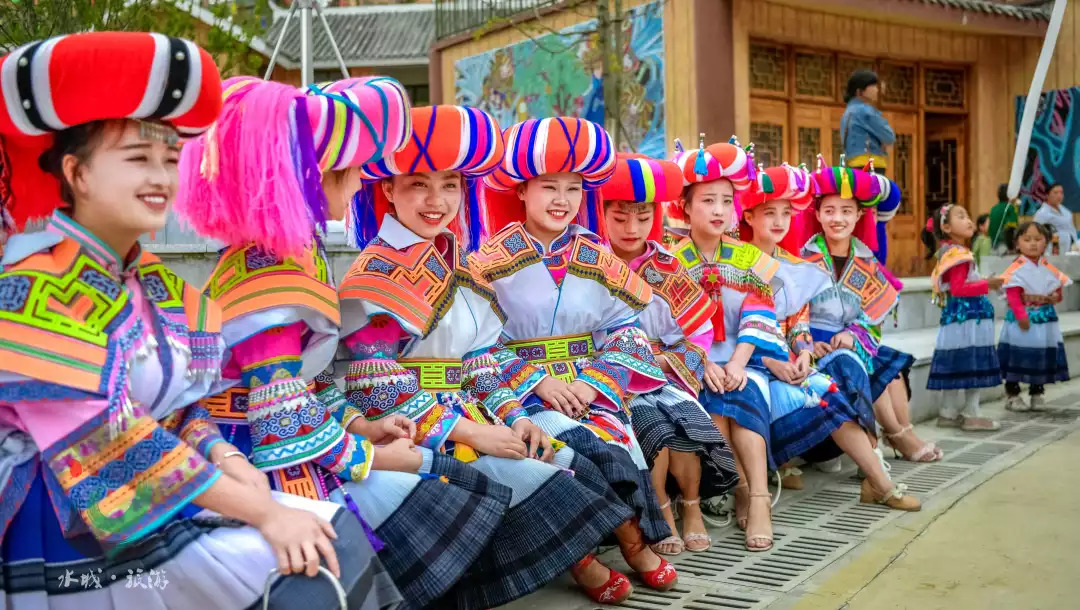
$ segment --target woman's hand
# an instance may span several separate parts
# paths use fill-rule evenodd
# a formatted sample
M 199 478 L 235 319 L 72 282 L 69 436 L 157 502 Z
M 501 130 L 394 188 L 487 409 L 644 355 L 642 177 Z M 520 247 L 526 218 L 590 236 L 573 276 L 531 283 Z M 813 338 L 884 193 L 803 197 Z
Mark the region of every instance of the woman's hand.
M 325 560 L 328 568 L 336 577 L 340 578 L 340 571 L 336 554 L 331 541 L 337 539 L 337 535 L 331 524 L 309 512 L 284 506 L 271 500 L 266 511 L 258 522 L 253 524 L 271 547 L 277 558 L 279 571 L 284 575 L 295 574 L 305 574 L 310 577 L 317 576 L 321 558 Z
M 220 442 L 211 448 L 211 461 L 226 475 L 239 482 L 254 488 L 269 497 L 271 492 L 267 475 L 257 469 L 233 446 Z M 223 457 L 228 453 L 230 457 Z
M 599 397 L 599 393 L 597 389 L 579 379 L 577 379 L 568 385 L 571 392 L 575 395 L 582 406 L 580 410 L 575 412 L 575 417 L 580 417 L 584 415 L 588 409 Z
M 726 374 L 726 379 L 724 385 L 724 391 L 740 391 L 745 388 L 748 380 L 744 365 L 738 364 L 730 361 L 722 367 Z
M 423 457 L 411 438 L 400 438 L 385 445 L 374 447 L 374 461 L 371 467 L 377 470 L 415 473 L 418 472 L 423 462 Z
M 722 394 L 726 383 L 727 374 L 723 367 L 710 360 L 706 360 L 704 367 L 704 380 L 709 389 L 715 393 Z
M 778 379 L 786 383 L 791 384 L 796 383 L 792 380 L 795 379 L 795 367 L 792 363 L 768 357 L 765 357 L 761 360 L 768 370 Z
M 833 351 L 833 347 L 828 343 L 819 341 L 814 343 L 814 349 L 813 354 L 815 358 L 819 359 L 823 358 L 827 355 Z
M 405 438 L 414 439 L 416 431 L 415 422 L 409 418 L 402 415 L 392 415 L 373 421 L 370 426 L 368 440 L 377 445 L 388 444 L 395 440 Z
M 529 453 L 529 448 L 513 429 L 504 426 L 476 424 L 470 431 L 465 442 L 481 453 L 498 457 L 514 459 L 525 459 Z
M 848 331 L 842 331 L 834 335 L 830 342 L 831 349 L 844 349 L 853 350 L 855 343 L 855 337 Z
M 801 383 L 812 373 L 812 362 L 813 354 L 808 350 L 802 350 L 799 354 L 794 364 L 797 380 L 793 383 Z
M 558 411 L 571 418 L 576 417 L 575 413 L 584 412 L 586 407 L 565 382 L 549 374 L 532 390 L 548 407 Z
M 554 453 L 549 436 L 540 428 L 523 416 L 515 422 L 512 429 L 517 436 L 528 445 L 528 457 L 549 463 L 553 461 L 554 457 Z

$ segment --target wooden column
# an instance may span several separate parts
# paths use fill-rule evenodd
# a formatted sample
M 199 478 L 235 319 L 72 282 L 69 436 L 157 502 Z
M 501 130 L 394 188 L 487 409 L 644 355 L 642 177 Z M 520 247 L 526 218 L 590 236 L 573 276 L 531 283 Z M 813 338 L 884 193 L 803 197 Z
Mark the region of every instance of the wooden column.
M 693 65 L 695 80 L 697 116 L 697 131 L 704 131 L 709 142 L 726 141 L 728 137 L 736 132 L 734 70 L 735 57 L 733 0 L 694 0 L 693 31 Z M 687 145 L 697 146 L 695 141 Z M 680 69 L 677 65 L 670 69 Z

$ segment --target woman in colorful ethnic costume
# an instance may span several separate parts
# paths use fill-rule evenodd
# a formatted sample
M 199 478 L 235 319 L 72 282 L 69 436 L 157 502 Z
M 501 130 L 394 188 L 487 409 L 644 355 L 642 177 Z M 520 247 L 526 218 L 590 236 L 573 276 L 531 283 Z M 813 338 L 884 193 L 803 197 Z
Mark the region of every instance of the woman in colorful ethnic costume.
M 479 179 L 496 168 L 503 159 L 502 133 L 494 119 L 479 109 L 455 106 L 413 108 L 411 136 L 405 150 L 362 168 L 367 183 L 355 201 L 354 219 L 367 219 L 373 209 L 376 227 L 356 227 L 359 236 L 377 228 L 377 237 L 368 242 L 339 287 L 343 339 L 353 359 L 346 378 L 348 405 L 345 426 L 365 417 L 375 422 L 395 414 L 407 416 L 416 424 L 415 442 L 422 447 L 451 455 L 513 490 L 513 497 L 496 537 L 454 590 L 451 603 L 460 608 L 492 608 L 529 594 L 572 567 L 633 513 L 609 491 L 607 500 L 578 482 L 570 473 L 592 469 L 594 479 L 602 478 L 595 466 L 564 446 L 555 451 L 546 433 L 531 422 L 515 393 L 500 376 L 497 361 L 490 351 L 500 339 L 504 315 L 489 284 L 469 267 L 465 246 L 479 243 L 481 223 L 475 192 Z
M 813 199 L 813 181 L 808 170 L 785 165 L 759 170 L 751 188 L 741 194 L 742 214 L 739 236 L 778 261 L 779 287 L 773 296 L 781 330 L 790 349 L 790 358 L 783 361 L 769 357 L 761 358 L 773 377 L 770 383 L 772 421 L 770 435 L 772 457 L 778 465 L 805 454 L 828 439 L 852 458 L 866 476 L 862 484 L 861 502 L 880 503 L 900 510 L 918 510 L 921 506 L 915 498 L 903 495 L 904 486 L 893 484 L 872 446 L 871 439 L 876 442 L 876 427 L 869 391 L 869 377 L 855 358 L 841 358 L 841 348 L 826 354 L 814 365 L 814 344 L 810 324 L 810 304 L 812 299 L 833 287 L 833 278 L 821 268 L 792 254 L 778 245 L 790 232 L 793 214 L 807 210 Z M 820 372 L 826 369 L 834 373 L 835 377 Z M 846 391 L 840 391 L 838 384 L 846 386 Z
M 629 422 L 625 406 L 631 394 L 656 390 L 667 381 L 652 355 L 648 340 L 636 320 L 651 298 L 651 288 L 602 245 L 599 236 L 574 221 L 597 225 L 596 189 L 611 176 L 616 162 L 610 136 L 598 125 L 577 118 L 552 118 L 515 124 L 503 133 L 506 155 L 499 169 L 485 177 L 487 228 L 496 232 L 470 258 L 470 264 L 495 290 L 498 304 L 507 316 L 502 334 L 508 349 L 495 353 L 505 377 L 526 406 L 534 423 L 600 468 L 605 480 L 594 490 L 606 495 L 609 486 L 637 515 L 615 531 L 624 557 L 648 587 L 665 590 L 675 585 L 675 569 L 647 546 L 671 535 L 653 491 L 647 464 Z M 574 575 L 595 600 L 599 591 L 618 590 L 620 598 L 629 592 L 629 582 L 589 557 L 575 568 Z
M 257 603 L 270 570 L 317 575 L 322 559 L 360 607 L 393 607 L 399 599 L 355 518 L 335 504 L 271 493 L 253 482 L 262 477 L 220 434 L 205 410 L 193 403 L 218 388 L 224 347 L 218 307 L 138 245 L 139 235 L 163 229 L 177 186 L 178 134 L 197 134 L 213 123 L 221 107 L 219 74 L 210 56 L 191 42 L 156 34 L 104 32 L 64 36 L 19 48 L 0 60 L 6 102 L 0 113 L 0 143 L 7 158 L 19 160 L 0 192 L 15 194 L 4 206 L 19 225 L 51 213 L 44 231 L 16 235 L 8 242 L 0 275 L 0 325 L 5 341 L 0 360 L 0 605 L 9 610 L 55 608 L 247 608 Z M 270 595 L 272 608 L 292 608 L 304 601 L 328 608 L 338 604 L 329 580 L 305 578 L 282 579 Z M 134 585 L 130 575 L 135 567 L 151 587 Z M 361 591 L 350 578 L 367 578 Z
M 660 554 L 678 555 L 685 549 L 696 553 L 711 547 L 700 506 L 701 497 L 722 496 L 738 483 L 733 456 L 725 441 L 697 400 L 703 382 L 705 355 L 713 337 L 711 320 L 715 307 L 698 284 L 660 242 L 663 229 L 663 212 L 659 202 L 677 199 L 682 188 L 682 169 L 672 162 L 618 152 L 615 174 L 601 189 L 604 213 L 601 233 L 614 252 L 652 287 L 653 297 L 638 321 L 651 343 L 656 360 L 669 380 L 661 389 L 632 397 L 629 406 L 634 432 L 652 469 L 652 481 L 666 519 L 674 535 L 652 546 Z M 678 535 L 668 490 L 679 494 L 684 534 Z
M 717 307 L 712 319 L 713 333 L 704 375 L 706 385 L 699 399 L 723 435 L 732 445 L 741 482 L 736 488 L 736 523 L 746 531 L 745 547 L 755 553 L 772 548 L 771 499 L 767 484 L 767 471 L 776 469 L 769 453 L 770 398 L 768 373 L 761 365 L 762 355 L 786 360 L 787 352 L 779 331 L 773 304 L 773 285 L 778 262 L 754 247 L 726 234 L 733 228 L 734 193 L 748 188 L 753 177 L 750 157 L 735 141 L 705 146 L 703 135 L 698 149 L 687 153 L 678 145 L 674 160 L 682 169 L 684 189 L 677 206 L 671 211 L 682 215 L 690 226 L 690 235 L 676 246 L 673 252 Z
M 208 134 L 185 148 L 182 164 L 184 195 L 181 212 L 201 233 L 228 243 L 205 291 L 224 307 L 224 336 L 233 353 L 224 375 L 240 387 L 227 399 L 208 405 L 227 437 L 253 456 L 253 463 L 269 476 L 271 486 L 293 494 L 339 501 L 374 530 L 381 557 L 409 607 L 423 607 L 445 594 L 479 555 L 501 520 L 510 492 L 449 457 L 421 451 L 412 442 L 413 423 L 401 416 L 344 428 L 345 404 L 332 378 L 317 397 L 307 383 L 331 365 L 339 339 L 339 301 L 318 230 L 323 219 L 344 219 L 349 200 L 361 184 L 359 166 L 400 148 L 409 132 L 408 101 L 397 82 L 380 76 L 336 82 L 309 95 L 281 84 L 244 77 L 227 80 L 223 115 Z
M 815 357 L 828 365 L 832 353 L 859 364 L 870 376 L 875 419 L 882 426 L 889 444 L 910 461 L 937 461 L 943 456 L 941 450 L 917 437 L 910 422 L 906 388 L 900 373 L 914 361 L 912 356 L 881 344 L 880 326 L 899 303 L 899 293 L 864 240 L 876 240 L 874 208 L 877 202 L 900 197 L 899 188 L 888 178 L 871 172 L 843 167 L 828 167 L 819 154 L 819 167 L 812 175 L 817 193 L 815 208 L 800 216 L 796 243 L 803 242 L 802 256 L 828 273 L 833 285 L 811 299 L 810 325 Z M 845 391 L 852 392 L 850 382 L 843 381 Z

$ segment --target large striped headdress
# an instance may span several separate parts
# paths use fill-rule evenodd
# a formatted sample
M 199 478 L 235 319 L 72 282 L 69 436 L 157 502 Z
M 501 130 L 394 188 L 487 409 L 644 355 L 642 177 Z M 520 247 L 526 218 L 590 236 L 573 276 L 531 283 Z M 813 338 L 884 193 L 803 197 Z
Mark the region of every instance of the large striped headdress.
M 401 147 L 407 122 L 408 102 L 400 85 L 386 78 L 351 79 L 308 95 L 292 86 L 247 76 L 231 78 L 224 83 L 222 116 L 206 134 L 184 147 L 181 159 L 181 179 L 177 210 L 199 233 L 232 245 L 254 243 L 280 256 L 300 255 L 310 247 L 315 230 L 325 227 L 328 209 L 321 182 L 323 171 L 354 167 Z
M 484 179 L 484 197 L 485 224 L 489 232 L 494 233 L 511 223 L 525 220 L 524 206 L 516 194 L 517 186 L 546 173 L 575 173 L 581 175 L 586 195 L 575 221 L 595 232 L 598 228 L 599 213 L 595 191 L 611 177 L 615 164 L 615 153 L 610 135 L 599 125 L 581 118 L 555 117 L 557 118 L 532 119 L 513 125 L 504 131 L 503 138 L 506 154 L 499 168 Z
M 748 241 L 753 239 L 752 227 L 746 222 L 742 213 L 772 201 L 783 200 L 790 202 L 794 212 L 801 213 L 812 204 L 815 193 L 814 183 L 808 170 L 804 166 L 794 167 L 784 162 L 782 165 L 767 168 L 759 167 L 754 180 L 748 189 L 739 193 L 737 198 L 740 210 L 738 227 L 740 239 Z M 796 237 L 789 241 L 793 232 L 797 233 L 797 213 L 782 245 L 789 250 L 793 248 L 796 253 L 802 245 Z
M 895 215 L 900 202 L 901 193 L 899 188 L 891 179 L 873 172 L 872 161 L 863 170 L 845 167 L 842 156 L 840 166 L 829 166 L 819 153 L 817 170 L 811 174 L 815 187 L 817 201 L 829 195 L 837 195 L 845 199 L 850 199 L 867 210 L 860 219 L 852 235 L 868 246 L 872 250 L 878 250 L 877 221 L 886 222 Z M 815 213 L 809 212 L 800 216 L 801 246 L 814 235 L 822 230 Z M 881 214 L 876 214 L 880 208 Z
M 658 204 L 678 198 L 683 187 L 682 169 L 673 162 L 654 159 L 645 155 L 619 152 L 616 156 L 616 167 L 611 179 L 601 187 L 601 197 L 603 202 L 619 201 L 647 204 Z M 657 205 L 648 239 L 659 242 L 663 235 L 663 220 L 664 216 L 662 206 Z M 605 222 L 602 215 L 599 234 L 608 240 Z
M 411 132 L 402 150 L 361 167 L 365 185 L 354 197 L 349 218 L 350 240 L 359 248 L 375 237 L 385 215 L 392 210 L 379 182 L 394 176 L 428 172 L 455 171 L 462 174 L 466 194 L 456 218 L 449 227 L 468 250 L 478 247 L 482 239 L 482 224 L 477 189 L 479 180 L 496 169 L 503 158 L 504 149 L 499 126 L 492 116 L 481 110 L 465 106 L 442 105 L 411 109 Z
M 756 176 L 753 164 L 752 153 L 742 148 L 733 135 L 727 143 L 716 143 L 705 146 L 705 134 L 700 134 L 698 149 L 686 151 L 679 140 L 675 140 L 675 153 L 671 160 L 681 168 L 684 188 L 699 183 L 704 183 L 725 179 L 731 183 L 736 192 L 747 190 Z M 666 208 L 669 215 L 684 222 L 689 220 L 676 197 Z
M 41 169 L 37 160 L 52 145 L 54 132 L 98 120 L 123 119 L 145 119 L 165 123 L 184 136 L 196 135 L 206 129 L 217 117 L 221 107 L 219 72 L 210 55 L 190 41 L 147 33 L 96 32 L 66 35 L 24 45 L 0 59 L 0 230 L 0 235 L 22 229 L 28 220 L 46 217 L 61 204 L 58 180 Z

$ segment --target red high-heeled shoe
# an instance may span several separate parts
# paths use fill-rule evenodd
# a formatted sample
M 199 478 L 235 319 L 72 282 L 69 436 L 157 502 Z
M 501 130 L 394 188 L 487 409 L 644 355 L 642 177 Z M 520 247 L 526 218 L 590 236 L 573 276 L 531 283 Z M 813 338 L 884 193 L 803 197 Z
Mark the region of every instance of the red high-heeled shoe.
M 609 578 L 605 583 L 597 587 L 587 587 L 578 580 L 577 571 L 583 569 L 598 559 L 595 554 L 591 553 L 575 564 L 572 570 L 572 574 L 587 596 L 595 602 L 600 604 L 617 605 L 628 599 L 634 590 L 629 579 L 621 573 L 609 568 Z

